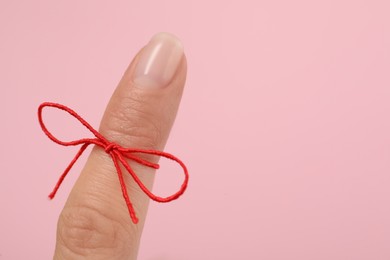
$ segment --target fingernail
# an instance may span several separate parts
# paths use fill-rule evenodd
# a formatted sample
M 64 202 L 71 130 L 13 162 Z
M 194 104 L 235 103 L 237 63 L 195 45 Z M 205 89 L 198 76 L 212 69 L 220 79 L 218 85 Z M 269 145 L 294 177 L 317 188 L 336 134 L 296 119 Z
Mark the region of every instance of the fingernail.
M 141 87 L 152 88 L 161 88 L 167 85 L 172 79 L 181 61 L 183 54 L 183 47 L 179 39 L 174 35 L 167 33 L 158 33 L 153 37 L 143 50 L 140 56 L 133 75 L 133 80 L 135 84 Z

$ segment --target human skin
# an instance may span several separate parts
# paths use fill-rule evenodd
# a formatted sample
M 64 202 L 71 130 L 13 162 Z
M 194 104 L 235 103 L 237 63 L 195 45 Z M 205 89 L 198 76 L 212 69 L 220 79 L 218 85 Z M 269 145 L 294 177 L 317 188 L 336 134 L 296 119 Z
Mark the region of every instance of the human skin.
M 54 256 L 55 260 L 66 259 L 136 259 L 140 240 L 148 207 L 149 199 L 139 188 L 128 174 L 124 174 L 125 182 L 139 221 L 136 225 L 132 222 L 120 188 L 117 173 L 111 158 L 102 148 L 94 147 L 82 171 L 71 192 L 58 220 L 56 246 Z M 99 132 L 109 140 L 125 147 L 131 147 L 143 149 L 163 150 L 178 110 L 186 78 L 187 64 L 182 45 L 176 37 L 167 33 L 160 33 L 155 35 L 149 43 L 140 50 L 126 70 L 111 98 L 101 121 Z M 154 169 L 129 162 L 132 167 L 144 184 L 151 189 L 154 181 Z M 145 156 L 148 160 L 157 162 L 157 158 Z

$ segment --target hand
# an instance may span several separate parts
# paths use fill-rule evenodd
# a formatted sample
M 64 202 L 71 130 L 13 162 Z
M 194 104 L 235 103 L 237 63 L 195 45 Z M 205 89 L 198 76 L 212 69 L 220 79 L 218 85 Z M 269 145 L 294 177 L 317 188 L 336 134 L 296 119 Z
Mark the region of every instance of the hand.
M 129 194 L 139 219 L 139 224 L 133 224 L 122 195 L 116 170 L 110 157 L 100 148 L 94 148 L 83 170 L 71 192 L 58 221 L 56 249 L 54 259 L 136 259 L 141 235 L 147 211 L 149 199 L 146 195 L 142 193 L 128 174 L 124 175 Z M 181 43 L 175 36 L 165 33 L 160 33 L 153 37 L 149 43 L 138 53 L 125 72 L 107 107 L 100 126 L 99 132 L 109 140 L 126 147 L 163 150 L 178 109 L 186 78 L 186 60 Z M 133 164 L 133 168 L 146 186 L 151 188 L 154 178 L 153 169 Z

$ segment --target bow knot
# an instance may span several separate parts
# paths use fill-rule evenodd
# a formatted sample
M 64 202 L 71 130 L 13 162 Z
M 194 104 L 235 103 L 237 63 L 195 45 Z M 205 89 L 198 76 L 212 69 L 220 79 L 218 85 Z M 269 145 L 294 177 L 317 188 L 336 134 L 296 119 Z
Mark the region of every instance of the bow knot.
M 75 163 L 89 145 L 93 144 L 99 146 L 104 149 L 105 152 L 110 155 L 117 171 L 123 197 L 126 203 L 132 221 L 136 224 L 138 221 L 134 208 L 129 198 L 126 186 L 120 165 L 121 163 L 131 176 L 135 182 L 148 197 L 157 202 L 169 202 L 178 198 L 183 194 L 187 187 L 189 176 L 188 171 L 184 163 L 178 158 L 171 154 L 156 150 L 148 150 L 132 148 L 125 148 L 113 142 L 109 141 L 73 110 L 63 105 L 55 103 L 45 102 L 38 107 L 38 119 L 43 132 L 54 142 L 63 146 L 74 146 L 81 145 L 80 149 L 60 177 L 55 187 L 48 198 L 53 199 L 62 182 Z M 167 197 L 160 197 L 153 194 L 142 182 L 130 166 L 126 159 L 132 160 L 147 167 L 158 169 L 159 165 L 143 159 L 134 154 L 148 154 L 167 158 L 176 162 L 180 165 L 183 170 L 184 176 L 183 182 L 179 190 L 175 193 Z M 97 138 L 87 138 L 71 141 L 62 141 L 56 138 L 47 128 L 42 119 L 42 111 L 44 107 L 53 107 L 65 111 L 74 117 L 92 133 Z
M 110 143 L 104 147 L 105 152 L 109 154 L 110 154 L 110 152 L 114 150 L 119 150 L 117 149 L 122 147 L 115 143 Z

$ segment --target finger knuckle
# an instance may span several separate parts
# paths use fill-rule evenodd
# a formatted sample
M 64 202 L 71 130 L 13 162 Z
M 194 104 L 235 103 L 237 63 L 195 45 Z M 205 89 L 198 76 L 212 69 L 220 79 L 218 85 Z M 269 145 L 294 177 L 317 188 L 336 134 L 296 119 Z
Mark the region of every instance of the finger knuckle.
M 103 214 L 99 211 L 91 207 L 84 207 L 75 207 L 64 209 L 59 218 L 57 234 L 57 246 L 62 247 L 61 251 L 72 257 L 77 256 L 83 256 L 104 255 L 106 252 L 112 256 L 116 254 L 115 259 L 121 259 L 120 257 L 124 252 L 125 254 L 127 246 L 123 243 L 132 239 L 129 239 L 130 234 L 123 227 L 121 223 Z

